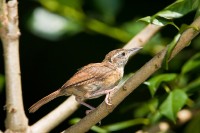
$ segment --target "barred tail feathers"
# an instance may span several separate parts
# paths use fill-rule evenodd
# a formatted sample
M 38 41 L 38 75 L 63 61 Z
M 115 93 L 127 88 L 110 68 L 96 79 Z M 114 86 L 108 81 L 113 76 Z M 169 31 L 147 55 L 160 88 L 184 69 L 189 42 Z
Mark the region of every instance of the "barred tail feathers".
M 54 99 L 58 97 L 63 95 L 60 91 L 60 89 L 56 90 L 58 91 L 55 91 L 52 93 L 43 98 L 34 104 L 28 109 L 29 111 L 29 113 L 33 113 L 39 109 L 40 107 Z

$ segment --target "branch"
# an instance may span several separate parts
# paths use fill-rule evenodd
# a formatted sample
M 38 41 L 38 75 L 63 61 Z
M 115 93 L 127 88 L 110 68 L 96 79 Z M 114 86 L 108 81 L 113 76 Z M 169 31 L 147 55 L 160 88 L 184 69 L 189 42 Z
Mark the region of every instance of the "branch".
M 90 113 L 82 119 L 76 124 L 64 131 L 64 133 L 71 133 L 75 132 L 77 133 L 86 132 L 94 125 L 100 121 L 104 118 L 111 112 L 115 109 L 116 106 L 120 103 L 133 91 L 142 83 L 155 72 L 160 68 L 164 57 L 167 50 L 167 48 L 165 48 L 153 58 L 148 62 L 140 69 L 135 73 L 135 75 L 128 79 L 128 81 L 117 91 L 111 97 L 113 106 L 109 106 L 104 102 L 99 105 L 97 109 Z M 198 29 L 198 31 L 193 28 L 191 28 L 185 31 L 181 36 L 176 46 L 172 52 L 170 59 L 171 59 L 180 52 L 183 48 L 187 46 L 194 37 L 198 34 L 199 34 L 200 24 L 200 17 L 198 17 L 191 25 L 191 27 L 194 27 Z M 107 110 L 109 111 L 104 111 Z
M 53 111 L 49 113 L 49 114 L 44 117 L 46 119 L 43 119 L 31 126 L 32 131 L 39 131 L 40 128 L 40 131 L 44 131 L 48 132 L 50 130 L 55 127 L 64 120 L 69 117 L 68 112 L 71 112 L 72 114 L 72 108 L 74 113 L 77 109 L 77 104 L 78 104 L 75 99 L 71 98 L 68 98 L 61 106 L 64 106 L 65 108 L 62 114 L 62 120 L 61 122 L 60 116 L 60 112 L 58 111 Z M 133 47 L 142 46 L 162 27 L 150 24 L 149 24 L 128 43 L 124 48 L 128 48 Z M 61 107 L 59 106 L 54 110 L 59 110 L 57 109 Z M 60 117 L 55 117 L 55 116 L 59 116 Z M 55 125 L 55 121 L 57 122 Z M 67 107 L 71 106 L 70 107 L 70 108 Z M 137 46 L 134 45 L 136 44 Z M 75 104 L 70 104 L 73 103 Z M 52 119 L 53 117 L 53 121 Z
M 145 45 L 147 41 L 149 41 L 154 34 L 158 32 L 161 28 L 161 26 L 150 24 L 148 24 L 144 29 L 133 38 L 122 48 L 128 49 L 136 47 L 140 47 Z
M 15 132 L 25 132 L 28 126 L 28 121 L 25 115 L 24 110 L 22 97 L 21 84 L 19 56 L 19 37 L 20 33 L 18 27 L 18 5 L 17 0 L 14 0 L 10 1 L 6 4 L 4 0 L 1 0 L 0 2 L 1 4 L 0 10 L 1 8 L 0 15 L 0 20 L 1 24 L 0 31 L 0 36 L 2 41 L 4 53 L 5 70 L 6 84 L 6 112 L 7 114 L 5 124 L 7 130 Z

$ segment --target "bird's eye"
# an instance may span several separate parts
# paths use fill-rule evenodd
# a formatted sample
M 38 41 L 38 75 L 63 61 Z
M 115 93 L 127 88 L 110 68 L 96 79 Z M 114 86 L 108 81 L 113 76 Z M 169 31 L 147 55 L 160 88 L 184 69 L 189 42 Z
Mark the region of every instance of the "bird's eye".
M 122 56 L 125 56 L 126 55 L 124 51 L 122 54 Z

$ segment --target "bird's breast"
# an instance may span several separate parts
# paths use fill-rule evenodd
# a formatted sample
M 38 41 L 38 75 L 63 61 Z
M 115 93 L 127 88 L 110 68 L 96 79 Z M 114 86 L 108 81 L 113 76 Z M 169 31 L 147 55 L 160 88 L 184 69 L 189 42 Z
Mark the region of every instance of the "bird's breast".
M 109 90 L 110 86 L 112 90 L 112 87 L 116 86 L 119 82 L 123 75 L 122 73 L 117 71 L 113 71 L 112 74 L 107 74 L 107 75 L 104 80 L 104 85 L 106 90 L 108 88 Z

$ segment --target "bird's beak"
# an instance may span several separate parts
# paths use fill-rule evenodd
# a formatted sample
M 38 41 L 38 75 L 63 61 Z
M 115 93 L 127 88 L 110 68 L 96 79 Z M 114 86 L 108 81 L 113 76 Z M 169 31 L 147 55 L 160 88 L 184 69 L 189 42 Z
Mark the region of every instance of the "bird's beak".
M 134 48 L 128 49 L 128 52 L 130 55 L 131 56 L 135 54 L 144 47 L 136 47 Z

